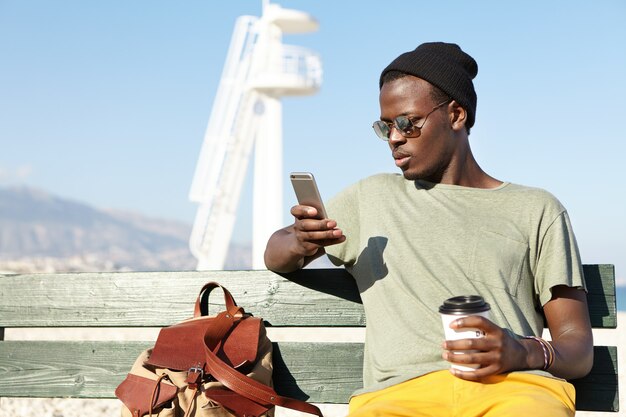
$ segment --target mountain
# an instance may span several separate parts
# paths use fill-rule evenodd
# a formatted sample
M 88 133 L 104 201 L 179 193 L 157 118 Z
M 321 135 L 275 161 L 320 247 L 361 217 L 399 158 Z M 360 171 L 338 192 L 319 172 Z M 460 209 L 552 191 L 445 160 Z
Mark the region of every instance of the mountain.
M 20 272 L 61 270 L 195 270 L 196 261 L 188 247 L 188 240 L 192 226 L 181 222 L 151 218 L 135 213 L 98 209 L 82 203 L 58 197 L 43 191 L 25 187 L 0 188 L 0 269 Z M 231 260 L 226 267 L 246 269 L 246 248 L 233 247 Z

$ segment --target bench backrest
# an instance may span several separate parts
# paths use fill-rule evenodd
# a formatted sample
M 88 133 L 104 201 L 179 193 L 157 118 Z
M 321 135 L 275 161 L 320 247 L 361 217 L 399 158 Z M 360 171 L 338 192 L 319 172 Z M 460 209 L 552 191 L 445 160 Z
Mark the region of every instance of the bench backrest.
M 264 319 L 272 327 L 364 327 L 365 318 L 359 295 L 353 280 L 344 269 L 306 269 L 283 276 L 266 271 L 139 272 L 0 275 L 0 397 L 45 397 L 112 398 L 115 388 L 125 376 L 138 354 L 154 342 L 130 341 L 38 341 L 2 340 L 3 328 L 44 327 L 164 327 L 190 317 L 198 291 L 207 281 L 217 281 L 230 290 L 237 302 L 249 312 Z M 362 342 L 275 342 L 275 382 L 277 390 L 282 394 L 318 403 L 346 403 L 351 393 L 361 387 L 363 348 Z M 617 349 L 613 346 L 596 346 L 594 367 L 590 375 L 573 383 L 577 386 L 577 408 L 582 410 L 613 411 L 618 410 Z M 584 270 L 589 289 L 588 297 L 593 328 L 616 329 L 615 279 L 612 265 L 585 265 Z

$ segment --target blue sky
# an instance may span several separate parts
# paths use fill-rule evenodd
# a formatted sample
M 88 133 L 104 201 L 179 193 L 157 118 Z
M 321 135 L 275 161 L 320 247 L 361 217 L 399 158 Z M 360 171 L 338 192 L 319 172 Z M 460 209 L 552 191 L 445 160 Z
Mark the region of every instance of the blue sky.
M 324 82 L 318 95 L 284 99 L 285 223 L 294 200 L 287 181 L 287 172 L 298 170 L 314 171 L 323 196 L 329 197 L 356 180 L 376 172 L 397 172 L 385 144 L 374 136 L 370 123 L 378 117 L 377 82 L 380 71 L 393 58 L 425 41 L 456 42 L 478 60 L 479 70 L 475 83 L 478 94 L 477 122 L 470 137 L 478 161 L 487 172 L 499 179 L 548 189 L 568 207 L 585 263 L 614 263 L 622 283 L 626 274 L 626 219 L 624 109 L 626 62 L 626 3 L 622 1 L 428 2 L 402 1 L 284 1 L 278 4 L 312 13 L 320 22 L 319 32 L 286 36 L 284 43 L 309 47 L 320 53 L 324 67 Z M 236 17 L 246 14 L 260 16 L 262 0 L 202 1 L 68 1 L 0 0 L 0 186 L 25 184 L 97 206 L 131 210 L 158 217 L 193 222 L 196 206 L 188 201 L 187 196 Z M 250 186 L 246 186 L 234 239 L 244 242 L 250 239 Z

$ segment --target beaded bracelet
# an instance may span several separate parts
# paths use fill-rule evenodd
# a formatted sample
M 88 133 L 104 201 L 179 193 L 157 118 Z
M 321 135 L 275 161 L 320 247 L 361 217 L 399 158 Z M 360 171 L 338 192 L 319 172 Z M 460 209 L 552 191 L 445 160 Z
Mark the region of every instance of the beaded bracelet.
M 550 368 L 554 362 L 555 356 L 555 351 L 552 345 L 547 341 L 541 338 L 534 336 L 524 336 L 525 339 L 530 339 L 534 340 L 539 343 L 542 349 L 544 357 L 544 365 L 542 370 L 546 370 Z
M 554 362 L 554 361 L 556 357 L 556 353 L 554 349 L 554 348 L 550 342 L 543 339 L 542 340 L 548 349 L 550 354 L 550 359 L 548 364 L 546 368 L 546 370 L 550 368 Z

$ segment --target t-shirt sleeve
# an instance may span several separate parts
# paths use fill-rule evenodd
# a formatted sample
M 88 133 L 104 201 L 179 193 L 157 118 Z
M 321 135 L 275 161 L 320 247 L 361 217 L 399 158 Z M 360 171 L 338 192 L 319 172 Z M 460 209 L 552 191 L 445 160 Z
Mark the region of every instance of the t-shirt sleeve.
M 552 297 L 551 289 L 559 284 L 586 290 L 579 251 L 567 211 L 563 210 L 546 228 L 539 248 L 535 272 L 535 290 L 539 296 L 541 305 L 545 305 Z

